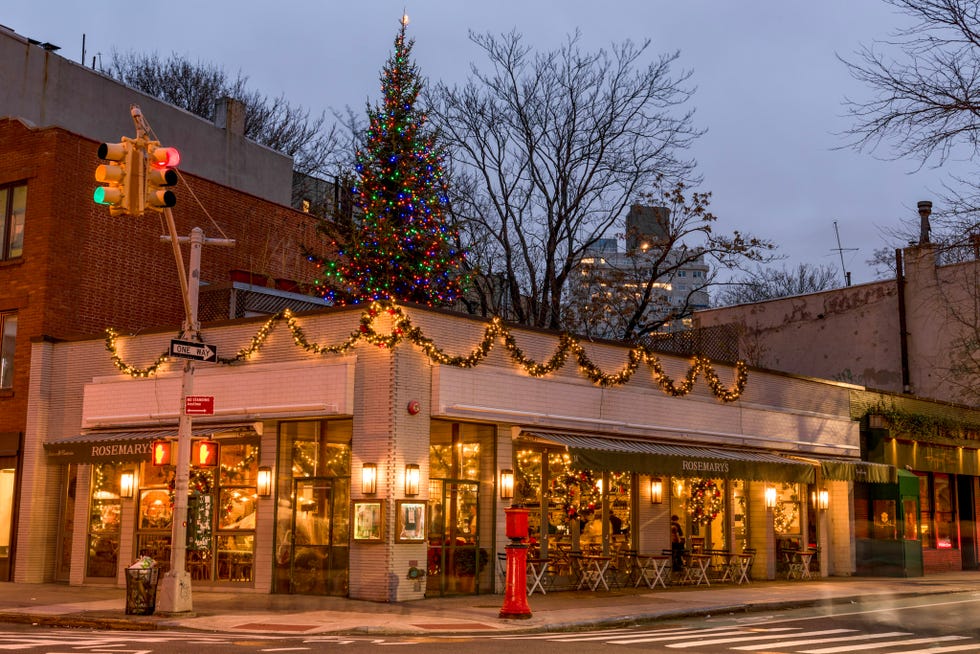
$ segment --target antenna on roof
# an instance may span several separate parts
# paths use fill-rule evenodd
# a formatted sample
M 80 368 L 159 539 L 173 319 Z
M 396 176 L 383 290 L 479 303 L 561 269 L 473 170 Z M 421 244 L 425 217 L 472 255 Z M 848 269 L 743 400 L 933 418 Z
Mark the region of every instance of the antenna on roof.
M 837 243 L 836 251 L 840 254 L 841 263 L 845 281 L 845 286 L 850 286 L 851 284 L 850 274 L 846 269 L 843 254 L 844 251 L 856 251 L 860 248 L 842 248 L 838 226 L 838 221 L 833 221 Z

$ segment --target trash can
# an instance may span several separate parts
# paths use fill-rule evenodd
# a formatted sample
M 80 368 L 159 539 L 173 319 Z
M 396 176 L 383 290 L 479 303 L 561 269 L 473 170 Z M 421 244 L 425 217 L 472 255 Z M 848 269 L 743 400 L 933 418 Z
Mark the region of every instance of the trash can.
M 129 568 L 125 569 L 126 577 L 126 599 L 125 614 L 130 615 L 152 615 L 155 610 L 159 568 L 155 567 L 148 568 Z

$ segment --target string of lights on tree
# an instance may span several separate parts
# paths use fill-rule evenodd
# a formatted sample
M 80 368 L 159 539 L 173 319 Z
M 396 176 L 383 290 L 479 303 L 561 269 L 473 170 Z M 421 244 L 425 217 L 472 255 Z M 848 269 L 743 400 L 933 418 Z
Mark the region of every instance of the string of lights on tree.
M 717 518 L 724 506 L 724 499 L 723 494 L 717 483 L 712 479 L 693 478 L 691 482 L 690 491 L 687 501 L 687 510 L 695 524 L 707 525 Z
M 463 256 L 452 244 L 458 240 L 456 232 L 446 225 L 443 215 L 448 202 L 442 156 L 437 147 L 434 132 L 425 128 L 427 117 L 416 105 L 422 86 L 419 70 L 410 57 L 414 40 L 406 40 L 407 15 L 395 39 L 394 51 L 385 64 L 382 75 L 383 102 L 369 111 L 369 124 L 356 155 L 355 169 L 359 180 L 353 190 L 353 202 L 362 213 L 347 242 L 332 242 L 330 257 L 308 253 L 308 258 L 320 267 L 321 279 L 314 281 L 318 292 L 332 305 L 358 304 L 383 299 L 437 306 L 450 305 L 461 295 L 458 274 Z
M 590 360 L 580 342 L 571 335 L 561 334 L 556 352 L 544 363 L 538 363 L 524 353 L 510 329 L 497 316 L 485 325 L 483 337 L 468 355 L 450 355 L 440 348 L 416 326 L 402 308 L 390 302 L 376 301 L 362 313 L 358 329 L 354 331 L 342 342 L 331 345 L 323 345 L 310 341 L 292 312 L 287 308 L 274 315 L 261 326 L 248 345 L 231 358 L 217 357 L 218 364 L 230 365 L 246 361 L 258 352 L 280 322 L 285 322 L 290 330 L 295 345 L 314 355 L 346 353 L 362 341 L 383 348 L 392 349 L 403 341 L 415 344 L 433 363 L 462 368 L 473 368 L 487 358 L 497 338 L 501 339 L 512 361 L 533 377 L 543 377 L 560 370 L 571 356 L 575 357 L 581 374 L 598 386 L 607 387 L 627 384 L 643 362 L 649 366 L 660 389 L 666 394 L 676 397 L 685 396 L 691 392 L 698 377 L 702 375 L 713 395 L 723 402 L 732 402 L 740 397 L 747 383 L 747 367 L 743 361 L 736 362 L 734 380 L 730 388 L 723 385 L 709 360 L 695 355 L 682 382 L 676 382 L 666 374 L 657 355 L 642 345 L 636 345 L 629 350 L 626 364 L 619 372 L 606 373 Z M 167 353 L 162 354 L 148 367 L 142 368 L 126 363 L 118 353 L 119 332 L 109 327 L 106 331 L 106 346 L 117 369 L 133 377 L 147 377 L 156 373 L 169 358 Z M 391 318 L 391 329 L 387 334 L 379 333 L 374 327 L 375 319 L 385 313 Z

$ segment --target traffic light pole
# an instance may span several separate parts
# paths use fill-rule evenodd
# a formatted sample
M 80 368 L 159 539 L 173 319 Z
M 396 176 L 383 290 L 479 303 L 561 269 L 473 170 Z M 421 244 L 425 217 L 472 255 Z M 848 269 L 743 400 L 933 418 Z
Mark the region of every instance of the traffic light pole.
M 178 435 L 170 568 L 161 581 L 157 606 L 160 613 L 179 614 L 193 611 L 193 605 L 190 574 L 186 571 L 186 543 L 188 508 L 188 497 L 192 428 L 192 417 L 186 413 L 186 398 L 193 394 L 193 386 L 195 365 L 192 360 L 185 360 L 183 368 Z M 161 236 L 161 240 L 169 240 L 173 247 L 186 315 L 183 327 L 184 334 L 197 334 L 200 329 L 197 313 L 199 292 L 201 253 L 203 244 L 227 246 L 234 246 L 235 241 L 230 239 L 206 239 L 202 230 L 198 227 L 193 228 L 190 237 L 178 237 L 172 212 L 168 207 L 163 210 L 170 235 Z M 185 274 L 180 242 L 190 242 L 189 272 Z

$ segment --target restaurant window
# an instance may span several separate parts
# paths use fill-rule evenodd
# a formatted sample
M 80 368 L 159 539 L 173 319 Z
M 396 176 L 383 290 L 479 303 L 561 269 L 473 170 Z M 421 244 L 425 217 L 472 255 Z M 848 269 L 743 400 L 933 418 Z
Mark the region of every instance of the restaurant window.
M 224 439 L 220 441 L 218 468 L 192 467 L 189 472 L 188 520 L 185 565 L 193 581 L 252 582 L 254 573 L 253 559 L 257 501 L 256 484 L 259 446 L 257 436 L 238 440 Z M 156 466 L 144 461 L 140 466 L 137 523 L 137 553 L 153 558 L 164 572 L 170 566 L 176 466 Z
M 0 239 L 0 260 L 8 260 L 21 257 L 23 253 L 24 231 L 26 208 L 27 188 L 26 184 L 19 184 L 0 188 Z
M 777 561 L 777 568 L 786 564 L 787 560 L 783 552 L 805 549 L 807 545 L 804 538 L 802 516 L 803 504 L 800 484 L 783 482 L 775 484 L 776 492 L 776 502 L 772 512 L 774 529 L 776 537 Z
M 954 497 L 952 491 L 952 475 L 944 473 L 915 473 L 919 476 L 920 498 L 920 526 L 923 547 L 939 549 L 958 549 L 956 533 Z
M 531 448 L 518 450 L 515 501 L 530 509 L 529 522 L 529 535 L 533 542 L 544 540 L 545 530 L 550 547 L 578 549 L 614 549 L 627 546 L 631 542 L 633 483 L 634 475 L 628 472 L 608 472 L 578 469 L 571 466 L 571 457 L 564 449 Z
M 726 480 L 709 478 L 684 478 L 676 477 L 672 479 L 671 513 L 680 517 L 687 547 L 695 551 L 701 551 L 705 549 L 728 549 L 728 540 L 726 530 Z
M 0 342 L 0 389 L 8 389 L 13 387 L 14 357 L 18 318 L 15 312 L 0 313 L 0 332 L 2 336 Z
M 123 471 L 131 471 L 131 466 L 114 463 L 92 464 L 91 488 L 89 508 L 88 539 L 88 547 L 86 567 L 86 576 L 94 578 L 113 578 L 117 575 L 119 558 L 121 505 L 120 490 L 120 477 Z

